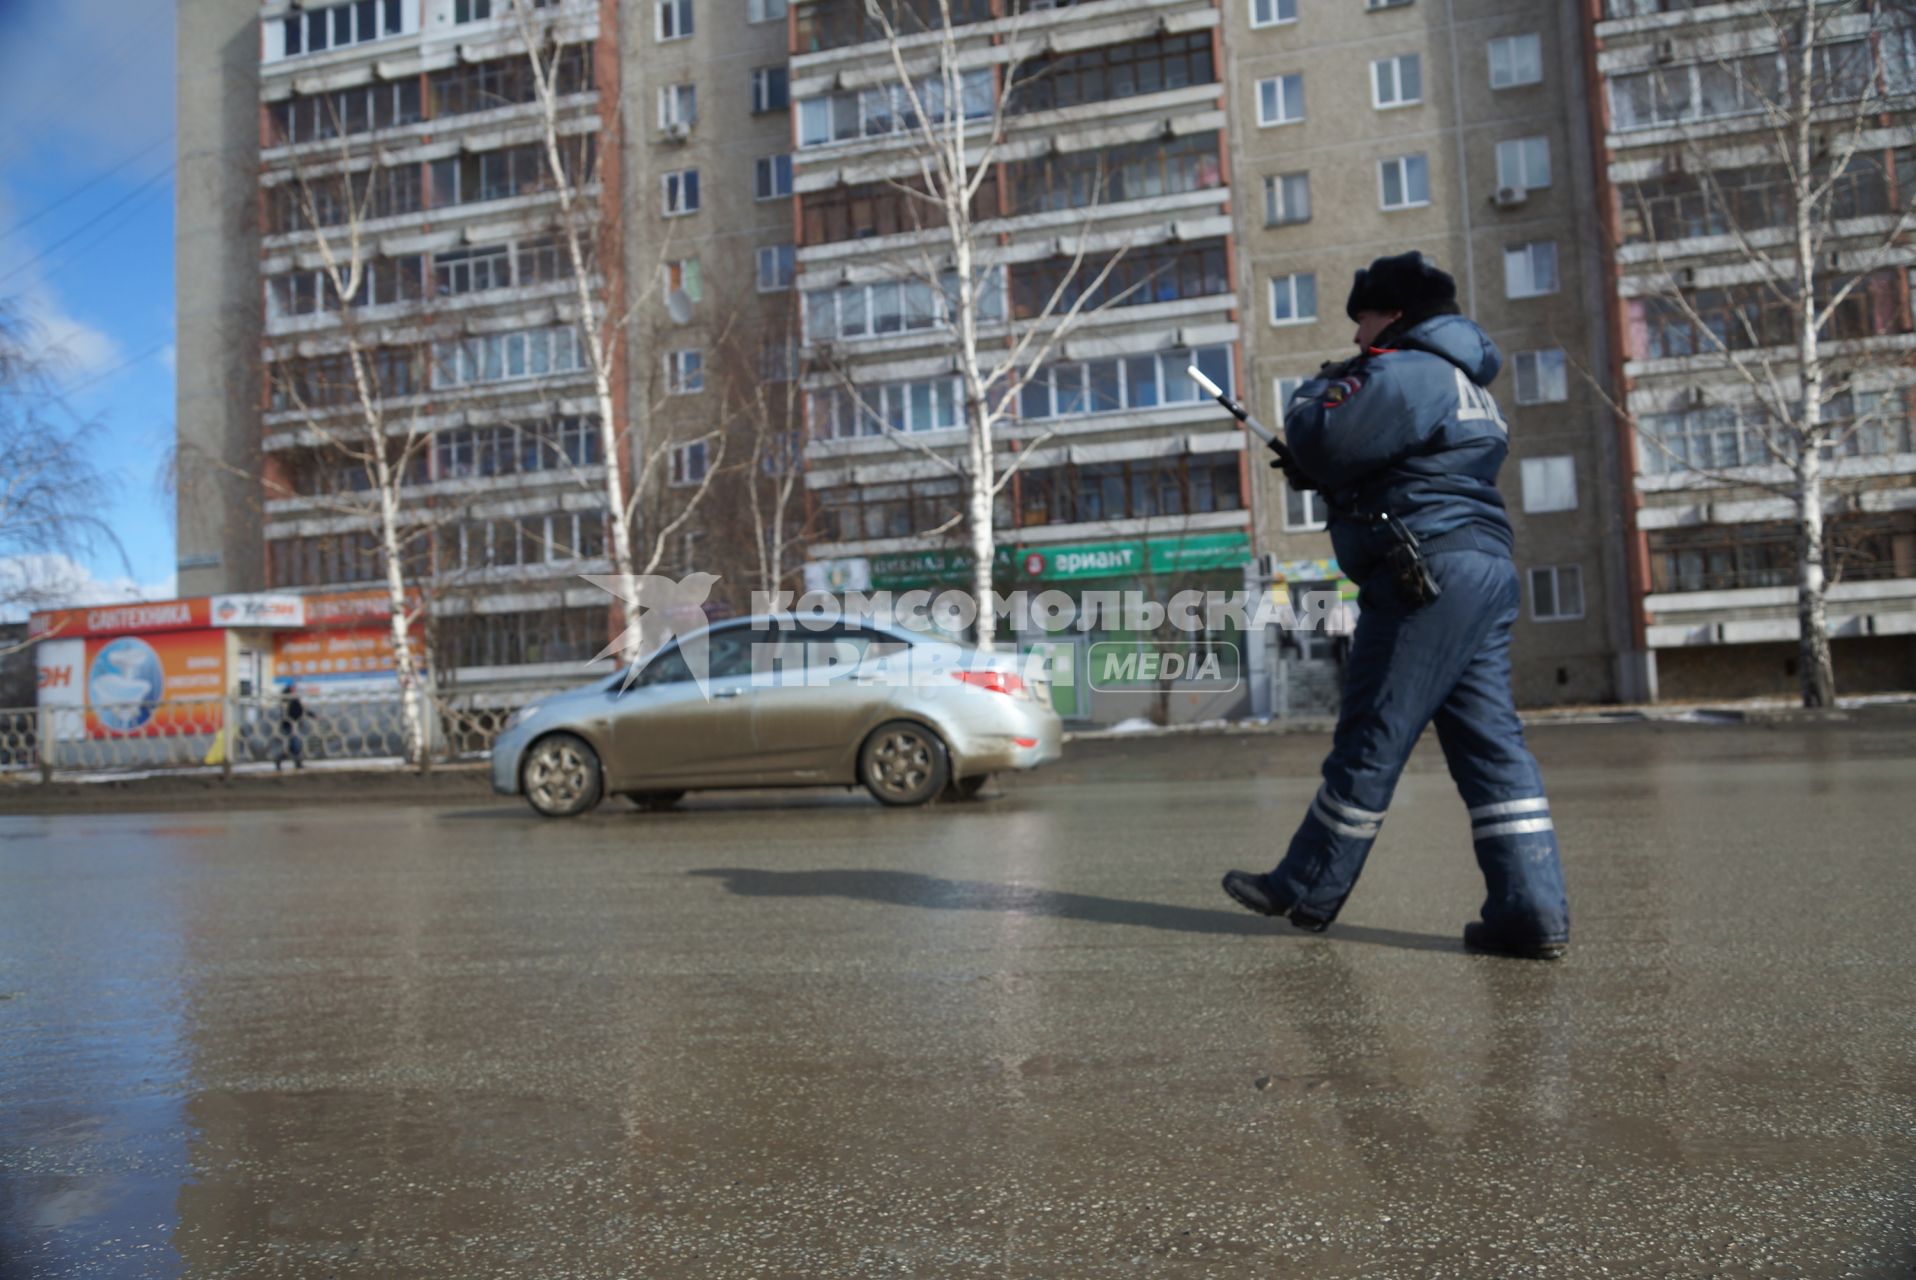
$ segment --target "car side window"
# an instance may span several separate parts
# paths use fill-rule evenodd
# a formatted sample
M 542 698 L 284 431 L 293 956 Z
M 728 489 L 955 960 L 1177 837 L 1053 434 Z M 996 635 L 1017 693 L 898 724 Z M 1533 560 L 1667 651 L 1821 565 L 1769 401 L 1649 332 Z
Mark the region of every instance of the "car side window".
M 750 675 L 754 634 L 750 628 L 739 627 L 709 634 L 706 644 L 708 678 L 723 678 Z M 693 677 L 684 650 L 684 642 L 674 642 L 669 649 L 663 651 L 645 667 L 639 683 L 649 686 L 690 681 Z

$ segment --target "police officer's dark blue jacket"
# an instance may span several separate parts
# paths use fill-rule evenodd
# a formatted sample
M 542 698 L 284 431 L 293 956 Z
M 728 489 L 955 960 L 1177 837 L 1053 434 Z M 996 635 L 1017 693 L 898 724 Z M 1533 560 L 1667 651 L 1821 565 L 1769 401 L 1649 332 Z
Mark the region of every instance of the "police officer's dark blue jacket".
M 1387 513 L 1400 519 L 1433 553 L 1458 544 L 1508 555 L 1514 539 L 1496 478 L 1507 453 L 1507 427 L 1487 388 L 1501 368 L 1501 355 L 1492 340 L 1471 320 L 1455 314 L 1436 316 L 1390 336 L 1352 361 L 1328 368 L 1298 388 L 1285 415 L 1286 434 L 1299 468 L 1320 486 L 1331 507 L 1330 533 L 1342 573 L 1361 586 L 1379 565 L 1392 544 L 1387 531 L 1364 517 Z

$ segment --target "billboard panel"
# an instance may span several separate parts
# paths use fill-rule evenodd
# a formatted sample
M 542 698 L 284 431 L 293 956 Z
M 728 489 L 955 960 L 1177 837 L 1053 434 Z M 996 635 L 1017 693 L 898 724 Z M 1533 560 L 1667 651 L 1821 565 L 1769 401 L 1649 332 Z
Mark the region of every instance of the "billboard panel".
M 159 736 L 211 733 L 221 726 L 220 704 L 225 688 L 225 633 L 213 629 L 86 640 L 86 730 L 90 737 Z

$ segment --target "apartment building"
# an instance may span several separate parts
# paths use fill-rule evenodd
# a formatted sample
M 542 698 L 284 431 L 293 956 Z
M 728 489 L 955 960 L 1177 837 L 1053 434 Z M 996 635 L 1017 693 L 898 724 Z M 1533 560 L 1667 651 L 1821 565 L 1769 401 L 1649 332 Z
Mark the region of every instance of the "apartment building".
M 1512 652 L 1519 704 L 1601 701 L 1642 695 L 1640 664 L 1631 657 L 1617 533 L 1615 430 L 1599 387 L 1608 381 L 1594 175 L 1584 114 L 1588 95 L 1581 7 L 1566 0 L 1386 0 L 1226 0 L 1223 11 L 1231 60 L 1231 110 L 1247 399 L 1274 422 L 1293 389 L 1322 363 L 1354 352 L 1344 304 L 1354 272 L 1378 255 L 1420 249 L 1457 277 L 1462 309 L 1484 327 L 1506 356 L 1493 390 L 1511 431 L 1502 487 L 1513 525 L 1524 598 Z M 1319 496 L 1290 490 L 1268 470 L 1268 499 L 1262 505 L 1262 581 L 1294 594 L 1340 586 Z M 1295 684 L 1321 689 L 1331 643 L 1319 637 L 1290 652 Z
M 1779 29 L 1751 5 L 1614 0 L 1592 6 L 1606 242 L 1617 246 L 1607 306 L 1630 420 L 1623 432 L 1625 536 L 1633 627 L 1665 698 L 1792 692 L 1798 687 L 1797 550 L 1787 441 L 1760 405 L 1766 393 L 1788 404 L 1802 393 L 1787 310 L 1763 282 L 1765 255 L 1792 273 L 1790 177 L 1766 106 L 1786 99 L 1792 53 L 1779 47 Z M 1910 202 L 1916 166 L 1916 32 L 1897 5 L 1819 4 L 1812 170 L 1823 181 L 1841 164 L 1826 223 L 1819 225 L 1819 301 L 1827 305 L 1847 289 L 1822 335 L 1836 394 L 1822 412 L 1839 425 L 1821 452 L 1827 489 L 1827 610 L 1838 691 L 1909 687 L 1916 673 L 1916 442 L 1912 441 L 1910 250 L 1883 244 Z
M 996 501 L 999 589 L 1061 592 L 1081 603 L 1093 592 L 1238 589 L 1251 552 L 1256 481 L 1240 432 L 1184 371 L 1193 363 L 1227 388 L 1240 383 L 1240 302 L 1236 294 L 1222 13 L 1207 0 L 1109 0 L 1068 6 L 955 5 L 963 82 L 957 106 L 986 133 L 994 100 L 1005 100 L 1009 127 L 995 165 L 973 204 L 982 261 L 979 313 L 987 338 L 1001 344 L 1043 322 L 1048 301 L 1079 302 L 1082 314 L 1038 368 L 1018 380 L 1014 415 L 998 430 L 997 470 L 1013 474 Z M 794 162 L 810 432 L 804 455 L 820 562 L 861 566 L 854 578 L 884 589 L 969 587 L 972 563 L 959 525 L 964 483 L 944 460 L 964 457 L 963 388 L 949 352 L 950 306 L 915 263 L 943 251 L 943 225 L 901 188 L 914 182 L 920 160 L 888 46 L 858 0 L 817 0 L 796 9 L 791 75 L 797 117 Z M 1117 622 L 1051 639 L 1076 648 L 1061 704 L 1067 714 L 1109 720 L 1148 709 L 1152 690 L 1087 679 L 1089 645 L 1127 635 Z M 1179 694 L 1164 713 L 1193 718 L 1242 705 L 1242 685 L 1230 692 Z M 930 92 L 937 35 L 912 34 L 902 5 L 902 55 Z

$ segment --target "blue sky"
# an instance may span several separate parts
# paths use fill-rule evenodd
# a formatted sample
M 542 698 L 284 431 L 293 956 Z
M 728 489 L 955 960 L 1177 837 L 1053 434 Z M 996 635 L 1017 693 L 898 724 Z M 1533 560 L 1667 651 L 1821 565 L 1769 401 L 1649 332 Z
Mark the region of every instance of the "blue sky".
M 175 147 L 174 0 L 0 0 L 0 228 L 0 298 L 38 328 L 71 412 L 98 423 L 96 463 L 114 482 L 99 504 L 125 545 L 126 563 L 109 553 L 57 570 L 70 576 L 72 603 L 172 592 L 175 554 L 173 511 L 161 478 L 174 435 L 173 174 Z

